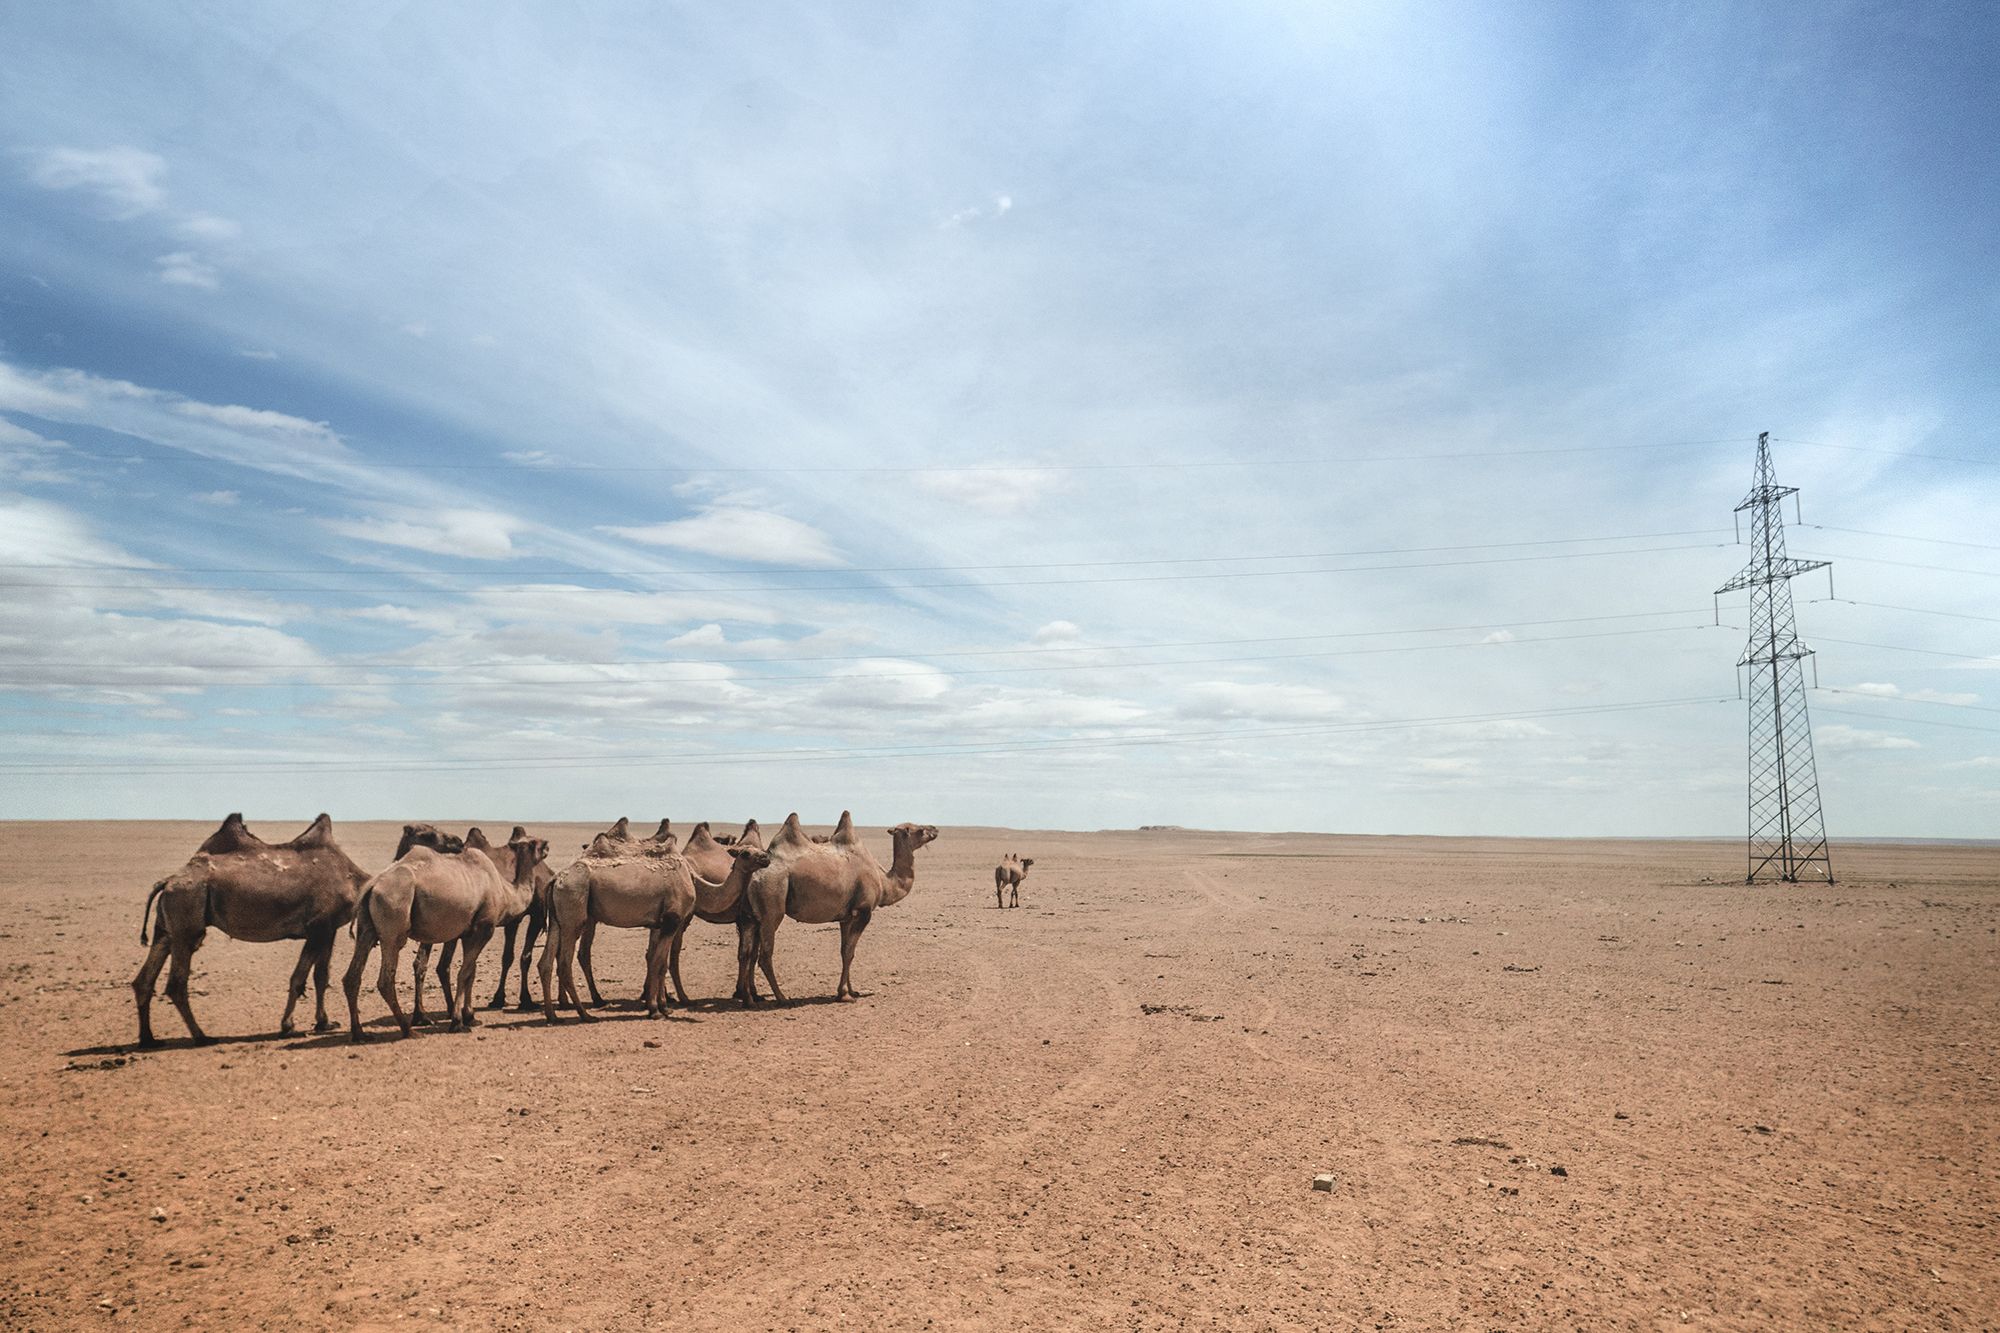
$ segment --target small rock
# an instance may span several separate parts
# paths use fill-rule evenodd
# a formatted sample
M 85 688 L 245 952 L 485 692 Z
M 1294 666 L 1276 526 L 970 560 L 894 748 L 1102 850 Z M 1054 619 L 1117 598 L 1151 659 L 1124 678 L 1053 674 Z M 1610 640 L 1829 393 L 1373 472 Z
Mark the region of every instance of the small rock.
M 1619 1120 L 1629 1120 L 1630 1116 L 1625 1112 L 1621 1110 L 1614 1112 L 1614 1119 Z
M 1550 1173 L 1554 1176 L 1567 1178 L 1568 1174 L 1566 1168 L 1560 1165 L 1555 1165 L 1550 1168 Z
M 1756 1133 L 1765 1135 L 1769 1135 L 1775 1132 L 1772 1127 L 1762 1124 L 1758 1124 L 1753 1127 Z
M 1331 1192 L 1335 1189 L 1337 1182 L 1337 1176 L 1331 1173 L 1319 1173 L 1313 1178 L 1312 1187 L 1315 1192 Z
M 661 1047 L 661 1042 L 655 1039 L 647 1039 L 642 1043 L 645 1048 L 653 1049 L 657 1049 Z
M 149 1215 L 150 1219 L 157 1223 L 164 1223 L 167 1219 L 167 1213 L 163 1208 L 154 1207 Z

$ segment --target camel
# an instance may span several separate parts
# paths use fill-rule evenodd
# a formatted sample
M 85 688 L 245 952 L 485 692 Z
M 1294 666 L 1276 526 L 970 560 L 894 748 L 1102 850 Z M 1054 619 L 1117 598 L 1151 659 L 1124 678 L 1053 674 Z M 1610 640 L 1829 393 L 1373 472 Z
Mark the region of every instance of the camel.
M 714 839 L 705 821 L 694 828 L 681 854 L 694 874 L 696 900 L 692 916 L 714 924 L 737 924 L 748 872 L 769 864 L 769 856 L 758 846 L 728 846 Z M 678 967 L 688 922 L 684 922 L 670 944 L 669 972 L 679 1003 L 690 1003 Z
M 166 991 L 197 1044 L 211 1041 L 195 1019 L 187 996 L 192 957 L 212 925 L 234 939 L 256 942 L 304 940 L 290 983 L 279 1033 L 294 1034 L 294 1011 L 304 993 L 309 970 L 316 981 L 316 1033 L 338 1027 L 326 1014 L 325 999 L 335 934 L 350 919 L 367 875 L 336 845 L 329 816 L 322 814 L 291 842 L 271 846 L 249 832 L 240 813 L 231 813 L 184 866 L 154 884 L 142 915 L 141 943 L 148 943 L 146 920 L 154 922 L 150 951 L 133 981 L 141 1046 L 156 1045 L 149 1013 L 160 969 L 172 958 Z
M 628 818 L 622 817 L 584 846 L 584 855 L 602 860 L 632 855 L 672 855 L 677 853 L 677 840 L 670 830 L 670 819 L 663 818 L 652 837 L 637 840 L 631 837 Z M 588 919 L 582 928 L 577 954 L 593 1004 L 600 1006 L 606 1003 L 595 981 L 592 959 L 596 922 Z M 523 960 L 524 976 L 527 963 Z
M 546 857 L 548 843 L 538 838 L 511 842 L 504 852 L 471 846 L 452 854 L 416 846 L 366 884 L 354 912 L 356 946 L 343 981 L 350 1013 L 350 1036 L 356 1043 L 365 1039 L 358 1011 L 358 993 L 369 955 L 379 941 L 383 949 L 378 988 L 405 1038 L 412 1034 L 412 1022 L 401 1009 L 396 992 L 396 969 L 403 943 L 412 938 L 426 944 L 458 940 L 462 950 L 450 1028 L 457 1032 L 473 1026 L 472 985 L 480 952 L 503 920 L 523 913 L 534 892 L 534 866 Z M 509 863 L 504 878 L 493 853 Z
M 772 863 L 751 875 L 740 915 L 737 999 L 747 1004 L 758 1000 L 752 965 L 760 966 L 776 1000 L 785 1000 L 772 969 L 775 934 L 785 916 L 807 924 L 840 923 L 842 971 L 835 998 L 842 1001 L 860 996 L 851 981 L 851 966 L 857 943 L 876 910 L 899 903 L 913 888 L 915 852 L 939 837 L 936 827 L 905 822 L 887 830 L 893 841 L 892 865 L 886 872 L 860 841 L 848 812 L 844 812 L 828 843 L 813 842 L 801 829 L 795 812 L 767 847 Z
M 661 1016 L 669 948 L 696 907 L 696 880 L 687 861 L 676 854 L 622 849 L 600 834 L 588 853 L 555 876 L 548 897 L 550 943 L 544 948 L 540 964 L 545 1018 L 553 1023 L 559 996 L 554 973 L 560 963 L 560 998 L 568 1002 L 580 1020 L 594 1020 L 580 1001 L 574 983 L 572 955 L 582 940 L 599 924 L 649 931 L 646 976 L 642 991 L 649 1018 Z M 593 1001 L 602 1003 L 592 985 Z
M 1019 907 L 1019 887 L 1034 862 L 1032 858 L 1019 858 L 1009 851 L 995 870 L 996 908 L 1004 906 Z M 1008 891 L 1012 902 L 1002 903 L 1003 890 Z
M 503 949 L 497 988 L 488 1008 L 504 1008 L 507 979 L 514 957 L 516 936 L 524 920 L 529 923 L 521 970 L 521 1008 L 532 1008 L 528 988 L 528 955 L 545 922 L 545 891 L 554 876 L 545 859 L 535 866 L 534 892 L 522 908 L 502 921 Z M 486 853 L 504 878 L 512 880 L 512 847 L 531 838 L 523 826 L 516 825 L 504 847 L 495 849 L 479 828 L 470 829 L 461 843 L 461 848 L 475 848 Z M 412 1022 L 421 1024 L 429 1022 L 423 1006 L 424 976 L 430 960 L 432 943 L 421 943 L 413 963 L 413 985 Z M 437 964 L 437 977 L 448 1015 L 453 1009 L 453 994 L 450 976 L 457 940 L 445 940 Z

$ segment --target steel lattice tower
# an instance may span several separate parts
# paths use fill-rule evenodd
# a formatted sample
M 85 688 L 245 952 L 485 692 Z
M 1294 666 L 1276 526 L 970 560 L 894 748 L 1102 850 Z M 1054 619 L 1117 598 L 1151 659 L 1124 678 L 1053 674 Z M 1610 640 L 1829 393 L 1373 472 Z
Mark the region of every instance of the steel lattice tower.
M 1786 556 L 1781 501 L 1798 490 L 1776 484 L 1767 432 L 1758 439 L 1755 485 L 1735 512 L 1750 512 L 1752 557 L 1745 569 L 1716 591 L 1718 595 L 1746 588 L 1750 591 L 1749 640 L 1737 666 L 1748 667 L 1748 882 L 1816 880 L 1833 881 L 1811 737 L 1803 662 L 1814 651 L 1799 640 L 1789 580 L 1798 574 L 1829 567 L 1827 561 L 1803 561 Z

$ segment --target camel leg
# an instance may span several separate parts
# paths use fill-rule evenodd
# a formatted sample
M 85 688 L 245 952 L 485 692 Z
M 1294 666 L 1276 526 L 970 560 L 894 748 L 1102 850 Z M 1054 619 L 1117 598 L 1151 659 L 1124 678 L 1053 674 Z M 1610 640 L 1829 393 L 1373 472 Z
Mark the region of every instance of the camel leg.
M 332 955 L 337 934 L 337 927 L 323 929 L 315 936 L 314 979 L 316 991 L 316 1013 L 313 1032 L 320 1033 L 336 1030 L 337 1024 L 328 1017 L 326 1009 L 326 995 L 329 985 Z
M 521 946 L 520 961 L 520 985 L 519 1008 L 525 1011 L 533 1007 L 528 981 L 530 965 L 537 937 L 543 933 L 547 917 L 546 909 L 538 903 L 530 909 Z M 543 945 L 545 956 L 549 944 L 545 940 Z
M 755 986 L 756 929 L 754 919 L 746 912 L 740 912 L 737 919 L 738 941 L 738 978 L 734 998 L 742 1004 L 749 1005 L 761 1001 Z
M 451 940 L 444 943 L 440 952 L 440 960 L 437 967 L 437 974 L 447 1018 L 455 1011 L 457 998 L 451 983 L 451 967 L 454 956 L 458 950 L 459 941 Z
M 494 1009 L 505 1008 L 507 983 L 515 955 L 516 940 L 519 933 L 522 918 L 518 917 L 506 924 L 502 933 L 503 945 L 502 955 L 498 971 L 499 981 L 492 999 L 487 1007 Z
M 402 1036 L 406 1038 L 413 1034 L 412 1020 L 402 1011 L 396 991 L 396 970 L 402 947 L 407 937 L 386 937 L 382 938 L 382 958 L 378 980 L 378 990 L 387 1004 L 400 1030 Z
M 758 962 L 769 985 L 775 1002 L 783 1003 L 785 998 L 776 979 L 773 967 L 773 957 L 775 937 L 779 925 L 783 918 L 781 914 L 774 914 L 770 922 L 758 922 L 757 946 Z
M 1018 885 L 1014 885 L 1010 890 L 1010 899 L 1009 906 L 1015 908 L 1019 908 L 1019 900 Z
M 539 903 L 531 908 L 526 919 L 527 923 L 521 946 L 520 961 L 520 985 L 519 1008 L 525 1011 L 533 1007 L 528 981 L 530 964 L 537 937 L 543 933 L 547 918 L 546 908 Z M 548 947 L 548 942 L 544 941 L 544 955 Z
M 842 972 L 835 999 L 852 999 L 860 997 L 861 993 L 852 986 L 850 976 L 853 957 L 860 938 L 871 918 L 872 912 L 863 909 L 841 921 L 841 948 Z
M 578 1018 L 585 1021 L 595 1021 L 596 1016 L 588 1012 L 581 1002 L 575 987 L 574 969 L 575 955 L 580 947 L 582 930 L 573 931 L 562 930 L 558 962 L 562 995 L 574 1010 Z
M 288 986 L 288 1000 L 281 1019 L 280 1036 L 289 1036 L 295 1034 L 294 1014 L 297 1003 L 303 997 L 315 950 L 315 942 L 309 936 L 300 949 L 300 953 Z
M 425 976 L 428 971 L 433 947 L 430 943 L 420 943 L 413 962 L 413 1002 L 411 1010 L 412 1023 L 427 1024 L 431 1021 L 425 1010 L 423 999 Z M 450 1004 L 447 997 L 447 1009 Z
M 597 924 L 595 920 L 587 920 L 582 926 L 578 948 L 578 957 L 589 991 L 592 1005 L 602 1007 L 606 1002 L 595 980 L 592 964 L 592 950 Z
M 456 1006 L 452 1011 L 450 1031 L 466 1031 L 475 1023 L 472 985 L 475 979 L 478 956 L 495 931 L 491 925 L 474 927 L 462 937 L 463 945 L 456 995 Z
M 671 929 L 656 926 L 650 930 L 646 952 L 646 970 L 642 997 L 645 1002 L 648 1017 L 656 1019 L 662 1016 L 667 956 L 671 941 Z
M 138 1044 L 144 1048 L 158 1044 L 150 1023 L 150 1010 L 159 974 L 165 964 L 170 952 L 169 934 L 163 905 L 156 916 L 155 933 L 147 956 L 132 982 L 137 1008 L 139 1029 Z
M 689 997 L 683 986 L 679 965 L 684 937 L 692 917 L 682 921 L 672 937 L 669 958 L 669 969 L 678 1004 L 685 1005 L 690 1003 Z
M 208 935 L 208 902 L 205 897 L 196 903 L 163 898 L 159 906 L 166 910 L 166 960 L 166 999 L 171 999 L 197 1045 L 207 1045 L 213 1040 L 194 1019 L 194 1009 L 188 1006 L 188 975 L 194 971 L 194 952 L 202 946 L 202 938 Z
M 372 915 L 364 902 L 357 918 L 355 944 L 350 964 L 343 977 L 343 986 L 350 1014 L 350 1037 L 355 1044 L 367 1040 L 358 1012 L 358 997 L 362 979 L 370 953 L 376 945 L 378 934 Z
M 542 992 L 542 1009 L 546 1021 L 553 1024 L 556 1020 L 557 993 L 554 978 L 554 968 L 564 933 L 552 913 L 548 921 L 548 938 L 544 943 L 539 969 Z M 526 998 L 525 973 L 523 983 L 523 998 Z

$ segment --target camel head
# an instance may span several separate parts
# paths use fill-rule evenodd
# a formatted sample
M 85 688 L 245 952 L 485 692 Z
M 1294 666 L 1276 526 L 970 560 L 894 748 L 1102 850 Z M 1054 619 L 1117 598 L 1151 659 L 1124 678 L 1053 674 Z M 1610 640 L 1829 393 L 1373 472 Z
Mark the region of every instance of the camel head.
M 905 822 L 886 830 L 899 849 L 906 841 L 913 851 L 935 841 L 939 836 L 939 831 L 935 826 L 921 825 Z
M 405 824 L 394 858 L 399 860 L 412 849 L 421 846 L 444 854 L 453 854 L 464 851 L 464 840 L 426 823 Z
M 772 858 L 769 852 L 759 848 L 732 847 L 729 851 L 733 863 L 743 863 L 751 871 L 763 869 L 772 863 Z
M 529 837 L 523 834 L 509 840 L 508 847 L 514 854 L 514 882 L 518 887 L 532 885 L 535 869 L 546 861 L 549 845 L 546 839 Z

